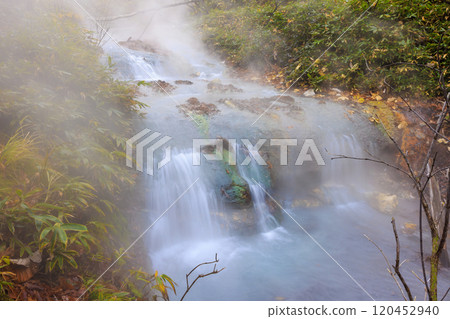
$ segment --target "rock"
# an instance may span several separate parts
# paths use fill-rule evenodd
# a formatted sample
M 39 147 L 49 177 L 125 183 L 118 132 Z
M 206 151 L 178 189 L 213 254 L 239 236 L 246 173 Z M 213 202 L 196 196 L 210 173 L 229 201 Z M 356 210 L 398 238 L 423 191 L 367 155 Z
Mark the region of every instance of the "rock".
M 186 104 L 179 105 L 177 106 L 181 111 L 187 115 L 189 113 L 193 113 L 197 115 L 213 115 L 219 113 L 219 111 L 215 104 L 209 104 L 202 102 L 200 102 L 197 98 L 193 97 L 189 99 L 188 99 Z
M 405 234 L 409 234 L 409 235 L 413 234 L 416 230 L 417 229 L 417 225 L 413 223 L 408 223 L 408 222 L 404 224 L 402 228 L 402 232 Z
M 152 46 L 151 45 L 140 40 L 132 40 L 131 37 L 126 41 L 123 41 L 119 42 L 120 45 L 132 50 L 139 51 L 150 52 L 154 53 L 158 51 Z
M 297 199 L 292 203 L 291 208 L 301 207 L 308 208 L 313 208 L 321 206 L 321 203 L 316 199 Z
M 378 193 L 374 194 L 373 193 L 369 195 L 369 204 L 375 209 L 383 213 L 387 214 L 391 214 L 394 212 L 398 205 L 398 196 L 394 194 L 392 194 Z
M 396 127 L 399 129 L 403 129 L 407 127 L 408 125 L 409 124 L 405 121 L 403 121 Z
M 216 79 L 218 80 L 214 80 L 208 83 L 207 87 L 208 91 L 214 91 L 222 93 L 233 92 L 238 93 L 242 93 L 243 91 L 242 89 L 238 88 L 231 84 L 225 85 L 220 82 L 220 80 Z
M 244 180 L 240 183 L 233 182 L 229 185 L 221 187 L 221 191 L 225 198 L 227 202 L 243 207 L 251 205 L 251 195 L 248 184 Z
M 295 99 L 292 97 L 288 95 L 276 95 L 278 96 L 274 96 L 270 99 L 273 101 L 275 101 L 283 103 L 290 105 L 295 104 Z
M 333 91 L 337 93 L 342 93 L 342 91 L 340 89 L 336 88 L 332 88 L 331 91 Z
M 418 130 L 415 130 L 414 135 L 415 133 L 415 136 L 419 139 L 424 139 L 426 137 L 424 133 Z
M 293 208 L 300 207 L 309 208 L 313 208 L 318 207 L 329 204 L 330 201 L 326 197 L 323 191 L 319 188 L 316 188 L 311 191 L 308 194 L 306 198 L 302 198 L 294 200 L 291 206 Z
M 193 85 L 193 82 L 192 81 L 184 80 L 177 80 L 176 79 L 175 84 L 180 85 Z
M 138 85 L 150 87 L 153 91 L 161 93 L 169 93 L 173 91 L 176 87 L 169 83 L 165 81 L 159 80 L 155 81 L 150 81 L 148 82 L 144 81 L 140 81 L 138 84 Z
M 306 97 L 312 97 L 316 95 L 313 89 L 310 89 L 306 91 L 302 94 Z
M 5 269 L 15 274 L 15 278 L 14 280 L 20 283 L 25 282 L 29 280 L 39 271 L 40 265 L 42 261 L 42 256 L 39 250 L 38 250 L 26 258 L 14 259 L 10 259 L 10 265 Z

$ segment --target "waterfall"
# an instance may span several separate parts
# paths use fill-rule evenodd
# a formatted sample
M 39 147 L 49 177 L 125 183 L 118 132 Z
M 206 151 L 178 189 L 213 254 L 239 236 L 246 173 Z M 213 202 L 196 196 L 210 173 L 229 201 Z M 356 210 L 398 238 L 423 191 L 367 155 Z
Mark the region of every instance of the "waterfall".
M 239 165 L 238 168 L 240 174 L 245 180 L 248 183 L 251 194 L 254 212 L 257 218 L 259 229 L 264 232 L 271 230 L 279 225 L 278 223 L 273 215 L 271 214 L 270 209 L 266 201 L 267 197 L 266 192 L 270 190 L 270 174 L 266 166 L 258 165 L 258 163 L 252 158 L 251 162 L 247 165 Z M 241 156 L 240 163 L 243 159 Z
M 162 78 L 159 74 L 162 68 L 160 58 L 157 54 L 145 52 L 141 52 L 123 48 L 119 48 L 113 45 L 107 45 L 104 49 L 111 58 L 115 68 L 117 69 L 117 76 L 123 80 L 140 81 L 150 81 L 159 80 Z
M 167 212 L 154 226 L 149 235 L 149 239 L 151 250 L 156 250 L 187 241 L 207 240 L 213 238 L 219 234 L 219 229 L 209 212 L 218 210 L 217 196 L 200 166 L 192 166 L 192 152 L 174 150 L 171 162 L 163 168 L 157 171 L 154 177 L 149 178 L 150 192 L 148 199 L 148 206 L 150 210 L 150 218 L 152 222 L 160 217 L 163 212 L 173 205 Z M 198 180 L 189 190 L 189 188 L 198 178 Z M 186 191 L 183 197 L 178 197 Z

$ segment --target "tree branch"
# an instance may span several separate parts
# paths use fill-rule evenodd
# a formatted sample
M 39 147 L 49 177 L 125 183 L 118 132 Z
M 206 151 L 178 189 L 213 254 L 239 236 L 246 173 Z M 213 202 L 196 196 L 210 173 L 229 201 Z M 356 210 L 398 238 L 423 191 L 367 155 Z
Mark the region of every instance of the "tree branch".
M 219 270 L 216 269 L 217 263 L 220 261 L 217 257 L 217 252 L 215 255 L 215 259 L 214 261 L 206 262 L 200 264 L 195 267 L 187 274 L 186 275 L 186 282 L 187 288 L 180 301 L 183 301 L 185 297 L 190 290 L 199 279 L 212 275 L 217 274 L 224 270 L 226 268 L 222 268 Z M 194 281 L 190 284 L 189 283 L 189 276 L 198 268 L 204 265 L 208 265 L 209 264 L 214 264 L 214 267 L 212 271 L 208 273 L 198 275 Z
M 446 204 L 445 209 L 444 226 L 442 234 L 441 234 L 439 246 L 437 252 L 436 250 L 436 255 L 439 257 L 443 250 L 444 249 L 448 233 L 450 214 L 450 170 L 448 170 L 447 175 L 447 187 Z
M 401 288 L 400 284 L 395 276 L 393 270 L 392 272 L 392 267 L 388 259 L 381 248 L 370 238 L 366 235 L 364 233 L 364 235 L 380 252 L 384 258 L 386 263 L 388 267 L 388 272 L 394 280 L 402 295 L 405 301 L 407 301 L 407 299 L 402 288 Z
M 391 221 L 395 237 L 396 245 L 396 257 L 395 264 L 393 267 L 396 273 L 403 285 L 408 295 L 409 300 L 412 301 L 414 300 L 411 293 L 410 289 L 400 271 L 400 245 L 398 236 L 395 222 L 395 218 L 393 217 Z

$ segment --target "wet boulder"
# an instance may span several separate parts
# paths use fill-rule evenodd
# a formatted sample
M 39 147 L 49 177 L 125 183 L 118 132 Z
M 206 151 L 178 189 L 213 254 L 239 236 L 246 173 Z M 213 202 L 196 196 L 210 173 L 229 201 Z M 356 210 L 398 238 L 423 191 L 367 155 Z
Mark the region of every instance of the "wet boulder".
M 165 81 L 159 80 L 155 81 L 142 81 L 138 82 L 138 86 L 143 86 L 151 88 L 154 92 L 163 93 L 169 93 L 176 89 L 177 88 L 173 85 Z
M 227 202 L 234 205 L 247 207 L 251 205 L 251 195 L 248 184 L 244 181 L 237 183 L 233 181 L 230 185 L 222 186 L 221 190 L 222 194 Z
M 221 83 L 220 80 L 214 80 L 210 82 L 209 82 L 207 86 L 208 91 L 212 92 L 227 93 L 242 93 L 243 91 L 242 89 L 238 88 L 231 84 L 226 85 Z
M 394 194 L 378 193 L 371 193 L 369 194 L 368 195 L 368 201 L 371 206 L 378 211 L 381 212 L 385 214 L 392 214 L 397 209 L 398 205 L 398 196 Z
M 205 115 L 213 115 L 219 113 L 219 110 L 215 104 L 209 103 L 200 102 L 197 98 L 193 97 L 189 99 L 188 99 L 185 104 L 180 105 L 176 106 L 180 109 L 180 111 L 186 114 L 193 114 L 202 116 Z
M 177 85 L 193 85 L 193 82 L 188 80 L 176 80 L 175 83 Z

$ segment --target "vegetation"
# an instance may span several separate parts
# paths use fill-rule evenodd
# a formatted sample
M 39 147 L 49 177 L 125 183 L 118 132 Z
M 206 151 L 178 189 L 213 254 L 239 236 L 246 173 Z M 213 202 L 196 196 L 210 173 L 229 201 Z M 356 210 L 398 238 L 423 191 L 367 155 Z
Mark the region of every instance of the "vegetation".
M 299 85 L 311 86 L 318 90 L 331 86 L 362 91 L 378 91 L 389 90 L 388 83 L 398 92 L 407 92 L 419 95 L 436 96 L 442 93 L 439 87 L 439 74 L 435 71 L 439 62 L 444 70 L 449 68 L 450 60 L 448 54 L 450 46 L 450 9 L 447 1 L 395 0 L 380 0 L 359 20 L 358 19 L 369 7 L 372 1 L 364 0 L 279 1 L 275 0 L 231 1 L 210 0 L 200 2 L 196 9 L 202 13 L 200 25 L 205 41 L 210 47 L 224 56 L 234 65 L 242 67 L 274 68 L 279 69 L 287 88 L 300 77 Z M 448 71 L 444 75 L 448 88 Z M 333 44 L 333 46 L 322 56 L 323 52 Z M 360 21 L 347 30 L 357 20 Z M 319 57 L 314 65 L 309 67 Z
M 136 175 L 123 165 L 126 137 L 132 135 L 132 121 L 144 105 L 135 99 L 138 93 L 136 86 L 114 79 L 111 65 L 107 67 L 100 63 L 101 51 L 90 33 L 80 27 L 80 22 L 74 14 L 52 8 L 38 9 L 32 1 L 16 4 L 4 0 L 0 6 L 3 17 L 0 21 L 0 134 L 0 294 L 3 300 L 20 281 L 11 264 L 12 258 L 27 258 L 38 250 L 42 256 L 42 263 L 37 271 L 43 274 L 74 273 L 85 277 L 85 289 L 117 256 L 115 249 L 130 242 L 129 227 L 125 213 L 132 214 L 127 201 L 136 182 Z M 122 286 L 114 285 L 114 275 L 109 276 L 105 282 L 99 282 L 86 295 L 86 299 L 124 299 L 149 298 L 140 291 L 138 282 L 148 284 L 167 296 L 165 283 L 172 285 L 170 278 L 147 275 L 130 262 L 120 267 L 121 273 L 133 272 Z

